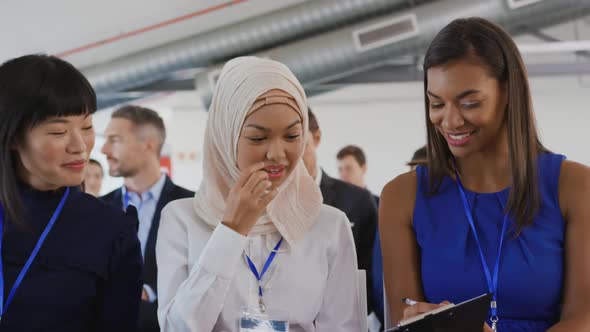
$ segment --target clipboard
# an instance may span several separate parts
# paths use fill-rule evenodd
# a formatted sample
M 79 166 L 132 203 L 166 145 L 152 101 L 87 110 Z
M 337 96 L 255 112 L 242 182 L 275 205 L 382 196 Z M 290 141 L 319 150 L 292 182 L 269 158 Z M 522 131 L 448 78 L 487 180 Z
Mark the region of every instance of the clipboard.
M 462 331 L 481 331 L 489 313 L 490 305 L 492 298 L 492 293 L 487 293 L 455 305 L 451 304 L 423 314 L 402 321 L 395 327 L 384 332 L 439 332 Z

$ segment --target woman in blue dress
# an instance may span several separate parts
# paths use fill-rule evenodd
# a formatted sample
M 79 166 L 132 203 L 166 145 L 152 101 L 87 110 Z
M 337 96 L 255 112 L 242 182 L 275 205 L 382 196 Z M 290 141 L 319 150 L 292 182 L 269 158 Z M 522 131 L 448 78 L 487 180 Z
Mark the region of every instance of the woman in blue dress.
M 526 71 L 517 47 L 508 34 L 495 24 L 479 18 L 457 19 L 440 31 L 429 47 L 424 60 L 424 85 L 428 150 L 428 161 L 415 170 L 396 177 L 383 189 L 379 225 L 381 232 L 386 290 L 393 323 L 436 308 L 446 301 L 458 303 L 485 293 L 492 293 L 495 307 L 491 303 L 485 331 L 578 331 L 590 328 L 590 206 L 590 169 L 550 152 L 541 143 L 537 133 Z M 418 305 L 408 306 L 400 301 L 401 297 L 419 300 Z
M 0 66 L 0 326 L 0 332 L 34 331 L 77 332 L 87 331 L 124 332 L 136 330 L 142 286 L 141 278 L 142 262 L 139 241 L 136 234 L 138 218 L 111 207 L 80 190 L 90 153 L 94 144 L 95 136 L 92 124 L 92 115 L 96 109 L 95 93 L 86 78 L 70 64 L 57 58 L 43 55 L 30 55 L 7 61 Z

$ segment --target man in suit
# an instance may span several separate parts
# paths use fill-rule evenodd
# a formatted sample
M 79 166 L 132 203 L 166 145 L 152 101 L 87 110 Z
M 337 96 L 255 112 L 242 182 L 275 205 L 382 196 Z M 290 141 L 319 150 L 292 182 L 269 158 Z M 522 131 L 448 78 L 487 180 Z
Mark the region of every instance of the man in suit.
M 367 188 L 365 178 L 368 169 L 366 156 L 364 152 L 360 147 L 353 145 L 348 145 L 341 149 L 337 154 L 339 178 L 344 181 L 362 188 Z M 373 307 L 378 323 L 374 323 L 379 327 L 374 328 L 383 332 L 384 322 L 384 308 L 383 285 L 383 277 L 382 258 L 379 235 L 377 229 L 372 252 L 372 269 L 371 273 L 372 281 L 372 289 L 368 289 L 372 296 Z M 377 207 L 379 206 L 379 197 L 376 195 L 372 195 Z
M 372 250 L 376 233 L 377 221 L 377 209 L 371 193 L 365 189 L 361 188 L 331 177 L 324 172 L 318 165 L 316 150 L 320 143 L 321 139 L 321 131 L 315 115 L 309 109 L 309 129 L 311 134 L 306 146 L 303 158 L 306 167 L 311 176 L 315 179 L 320 188 L 324 199 L 324 203 L 339 209 L 345 213 L 350 221 L 357 252 L 358 268 L 366 271 L 367 275 L 367 301 L 369 314 L 373 310 L 371 290 L 372 280 L 371 274 Z
M 368 168 L 366 156 L 364 152 L 360 147 L 353 145 L 348 145 L 341 149 L 337 154 L 339 178 L 343 181 L 355 185 L 362 188 L 367 188 L 365 178 Z M 376 195 L 372 195 L 378 207 L 380 198 Z
M 168 202 L 181 198 L 192 197 L 194 193 L 174 184 L 168 176 L 160 171 L 160 156 L 166 135 L 164 124 L 159 115 L 154 110 L 132 105 L 128 105 L 117 110 L 112 114 L 111 119 L 105 131 L 106 141 L 101 150 L 107 157 L 110 176 L 124 177 L 124 185 L 101 198 L 105 201 L 120 208 L 126 209 L 129 205 L 133 205 L 137 210 L 139 222 L 138 233 L 144 260 L 144 285 L 140 310 L 139 331 L 146 332 L 160 331 L 157 319 L 157 270 L 155 254 L 155 247 L 161 211 Z

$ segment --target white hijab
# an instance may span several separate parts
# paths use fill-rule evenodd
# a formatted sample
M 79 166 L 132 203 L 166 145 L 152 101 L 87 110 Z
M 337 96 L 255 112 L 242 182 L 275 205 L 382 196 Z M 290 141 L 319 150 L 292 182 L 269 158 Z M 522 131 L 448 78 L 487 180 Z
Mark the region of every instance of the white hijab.
M 237 146 L 243 123 L 254 103 L 260 96 L 271 90 L 279 89 L 289 94 L 295 101 L 302 121 L 304 141 L 308 139 L 308 120 L 306 95 L 303 88 L 290 70 L 284 65 L 275 61 L 253 57 L 240 57 L 227 62 L 221 71 L 209 112 L 204 143 L 203 178 L 194 200 L 194 209 L 203 220 L 213 228 L 221 222 L 226 208 L 226 202 L 230 190 L 239 179 L 240 173 L 237 164 Z M 268 234 L 278 230 L 288 243 L 292 245 L 300 239 L 316 221 L 322 202 L 321 193 L 317 185 L 306 169 L 300 156 L 299 160 L 290 175 L 278 189 L 279 193 L 267 207 L 266 212 L 258 221 L 250 233 L 251 235 Z

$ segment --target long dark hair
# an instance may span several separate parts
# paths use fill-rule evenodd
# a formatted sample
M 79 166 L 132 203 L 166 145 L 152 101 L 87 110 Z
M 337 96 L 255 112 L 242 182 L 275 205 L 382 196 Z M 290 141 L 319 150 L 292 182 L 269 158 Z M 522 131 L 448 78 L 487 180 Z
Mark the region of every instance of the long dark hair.
M 516 234 L 520 233 L 522 229 L 532 224 L 534 217 L 540 206 L 540 198 L 536 168 L 538 154 L 547 151 L 540 141 L 537 131 L 525 66 L 519 51 L 511 37 L 500 27 L 482 18 L 456 19 L 439 32 L 430 45 L 424 58 L 424 91 L 427 129 L 429 182 L 431 192 L 437 191 L 444 176 L 454 169 L 451 152 L 446 142 L 429 120 L 429 108 L 427 72 L 430 68 L 446 64 L 454 60 L 475 57 L 486 67 L 488 74 L 506 87 L 507 95 L 506 118 L 508 130 L 509 158 L 512 186 L 506 207 L 507 211 L 516 222 Z
M 56 57 L 44 55 L 28 55 L 10 60 L 0 65 L 0 203 L 4 210 L 5 218 L 15 225 L 24 225 L 24 209 L 18 187 L 18 166 L 20 162 L 16 148 L 23 143 L 27 132 L 49 118 L 54 117 L 90 114 L 96 112 L 96 96 L 92 87 L 85 77 L 72 65 Z

